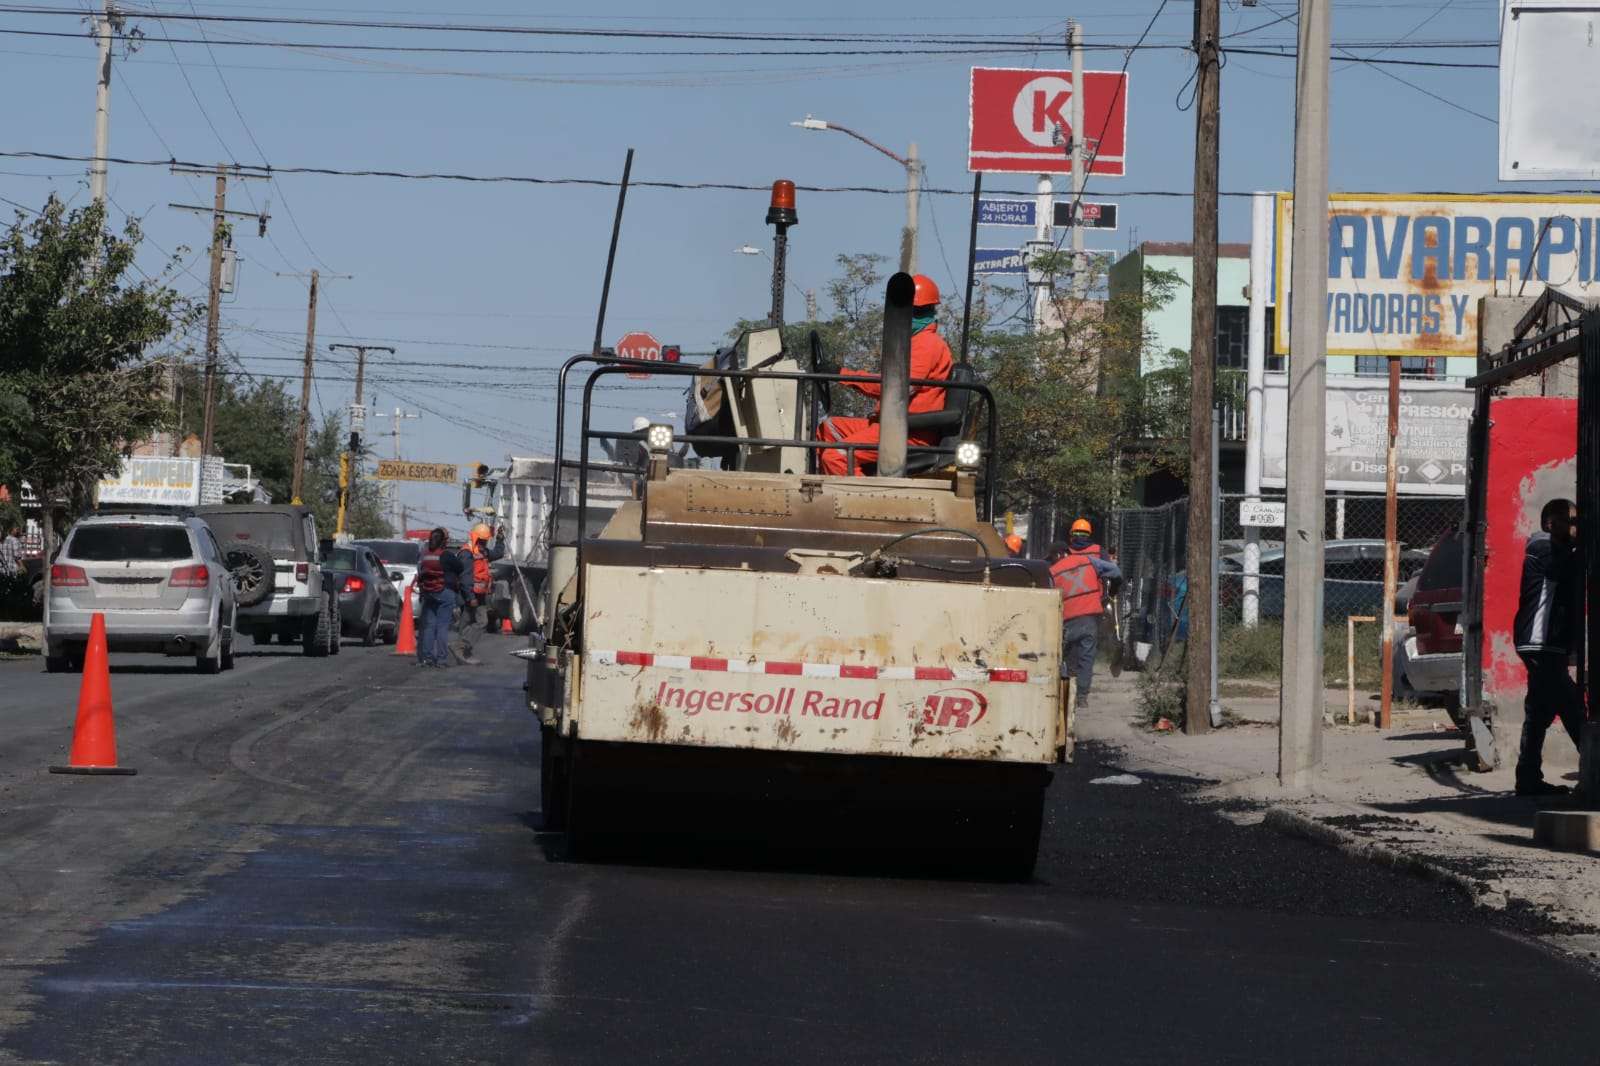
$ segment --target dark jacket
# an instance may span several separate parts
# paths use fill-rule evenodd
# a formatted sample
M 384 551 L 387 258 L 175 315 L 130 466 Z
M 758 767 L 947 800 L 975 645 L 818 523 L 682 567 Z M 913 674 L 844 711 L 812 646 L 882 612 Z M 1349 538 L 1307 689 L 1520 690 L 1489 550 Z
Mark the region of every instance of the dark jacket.
M 1518 607 L 1514 625 L 1515 649 L 1520 653 L 1571 654 L 1575 620 L 1581 617 L 1578 607 L 1579 583 L 1575 544 L 1557 545 L 1547 532 L 1538 532 L 1528 539 L 1523 565 Z

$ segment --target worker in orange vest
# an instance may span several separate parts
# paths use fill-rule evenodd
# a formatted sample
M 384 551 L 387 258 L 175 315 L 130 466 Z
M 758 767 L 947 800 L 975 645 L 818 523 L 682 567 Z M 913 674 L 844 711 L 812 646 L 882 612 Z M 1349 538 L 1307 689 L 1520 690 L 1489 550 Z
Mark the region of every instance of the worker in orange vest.
M 909 374 L 911 380 L 949 380 L 954 362 L 949 346 L 938 333 L 937 316 L 940 293 L 935 282 L 924 274 L 914 276 L 913 311 Z M 876 409 L 871 417 L 828 416 L 817 426 L 816 437 L 822 441 L 875 445 L 880 439 L 881 427 Z M 853 453 L 832 449 L 822 449 L 819 460 L 823 473 L 836 476 L 870 474 L 863 464 L 874 468 L 879 455 L 875 449 L 857 448 Z M 946 390 L 933 384 L 910 387 L 908 412 L 912 414 L 942 411 L 945 406 Z M 914 429 L 908 432 L 908 446 L 926 446 L 939 444 L 939 430 Z M 842 385 L 873 397 L 882 396 L 879 381 L 847 382 Z M 869 372 L 845 368 L 841 373 L 854 376 L 877 377 Z
M 1080 517 L 1073 522 L 1069 531 L 1068 549 L 1072 554 L 1105 557 L 1102 547 L 1093 540 L 1092 524 L 1085 518 Z
M 493 582 L 490 563 L 501 558 L 505 553 L 503 525 L 496 535 L 487 524 L 479 523 L 473 527 L 460 554 L 464 568 L 460 606 L 457 617 L 457 638 L 449 648 L 459 662 L 466 665 L 481 665 L 481 661 L 473 656 L 473 644 L 484 632 L 483 608 L 491 591 Z M 492 535 L 496 537 L 494 545 L 488 544 Z
M 1055 542 L 1050 553 L 1050 574 L 1062 597 L 1063 636 L 1060 678 L 1077 678 L 1077 705 L 1080 710 L 1086 705 L 1092 681 L 1101 615 L 1103 610 L 1105 583 L 1120 578 L 1120 570 L 1114 563 L 1093 554 L 1073 552 L 1067 543 Z

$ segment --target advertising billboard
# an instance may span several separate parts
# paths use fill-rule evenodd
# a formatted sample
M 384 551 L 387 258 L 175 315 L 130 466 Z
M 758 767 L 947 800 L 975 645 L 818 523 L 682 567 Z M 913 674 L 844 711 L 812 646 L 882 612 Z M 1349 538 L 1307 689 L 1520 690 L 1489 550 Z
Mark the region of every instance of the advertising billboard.
M 1554 284 L 1575 295 L 1600 294 L 1600 196 L 1489 196 L 1442 194 L 1336 194 L 1329 197 L 1328 354 L 1344 356 L 1477 356 L 1479 298 L 1520 293 L 1526 285 Z M 1275 284 L 1279 311 L 1275 317 L 1273 351 L 1288 355 L 1293 198 L 1281 193 L 1276 207 Z
M 1438 382 L 1405 381 L 1400 394 L 1398 490 L 1406 494 L 1464 496 L 1466 483 L 1467 433 L 1475 396 L 1471 390 Z M 1386 379 L 1330 375 L 1327 380 L 1326 450 L 1325 471 L 1328 491 L 1383 493 L 1386 487 L 1388 386 Z M 1286 446 L 1288 438 L 1287 375 L 1280 373 L 1266 374 L 1263 398 L 1263 436 L 1262 485 L 1271 488 L 1286 488 Z
M 199 505 L 201 491 L 200 460 L 177 458 L 133 458 L 126 459 L 117 477 L 104 479 L 98 483 L 97 498 L 99 504 L 187 506 Z

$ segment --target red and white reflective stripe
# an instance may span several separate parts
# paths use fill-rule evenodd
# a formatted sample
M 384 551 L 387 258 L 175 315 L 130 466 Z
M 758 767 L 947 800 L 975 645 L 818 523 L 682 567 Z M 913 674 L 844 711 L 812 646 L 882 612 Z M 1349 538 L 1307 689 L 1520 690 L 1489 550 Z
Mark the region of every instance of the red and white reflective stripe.
M 810 663 L 797 661 L 745 659 L 676 655 L 623 650 L 598 650 L 587 653 L 588 662 L 602 666 L 632 666 L 703 672 L 776 675 L 826 679 L 861 679 L 874 680 L 1016 683 L 1044 683 L 1048 678 L 1031 674 L 1026 669 L 1008 668 L 995 669 Z

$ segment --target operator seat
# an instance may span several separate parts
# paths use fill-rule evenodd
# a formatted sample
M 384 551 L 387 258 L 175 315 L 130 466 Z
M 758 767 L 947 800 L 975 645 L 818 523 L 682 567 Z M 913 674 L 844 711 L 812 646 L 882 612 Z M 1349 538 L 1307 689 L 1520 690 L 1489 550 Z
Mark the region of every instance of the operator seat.
M 942 410 L 930 412 L 909 414 L 908 419 L 908 431 L 935 429 L 941 432 L 937 452 L 908 452 L 906 471 L 908 476 L 931 472 L 953 463 L 955 447 L 972 432 L 971 420 L 973 392 L 965 388 L 946 389 L 945 404 Z M 970 385 L 979 383 L 978 375 L 970 364 L 958 363 L 952 369 L 950 380 L 952 384 Z

